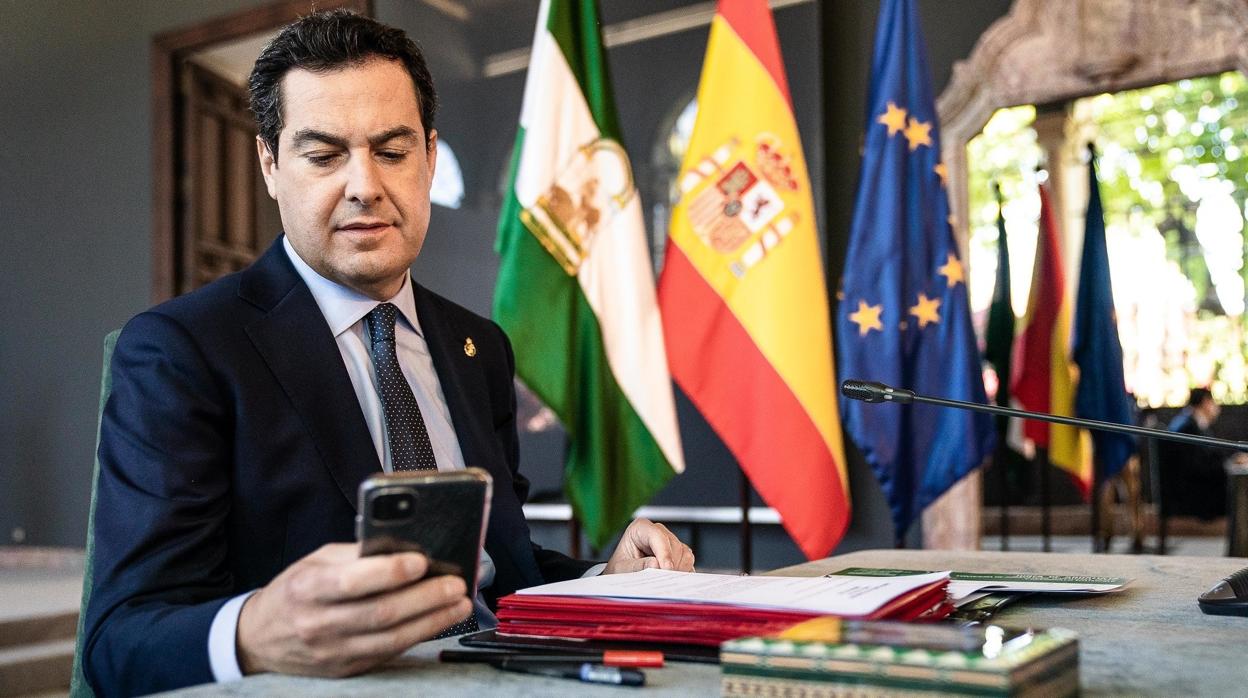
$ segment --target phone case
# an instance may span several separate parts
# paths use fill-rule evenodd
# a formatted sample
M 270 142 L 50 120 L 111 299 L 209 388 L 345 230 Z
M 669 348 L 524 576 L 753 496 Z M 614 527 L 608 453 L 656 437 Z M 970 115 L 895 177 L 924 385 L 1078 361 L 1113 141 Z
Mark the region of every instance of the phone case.
M 480 552 L 483 544 L 492 493 L 492 477 L 480 468 L 467 468 L 461 471 L 443 472 L 421 471 L 373 475 L 360 484 L 356 534 L 361 544 L 361 555 L 370 555 L 414 551 L 426 555 L 430 562 L 429 576 L 452 574 L 464 578 L 471 596 L 475 594 Z

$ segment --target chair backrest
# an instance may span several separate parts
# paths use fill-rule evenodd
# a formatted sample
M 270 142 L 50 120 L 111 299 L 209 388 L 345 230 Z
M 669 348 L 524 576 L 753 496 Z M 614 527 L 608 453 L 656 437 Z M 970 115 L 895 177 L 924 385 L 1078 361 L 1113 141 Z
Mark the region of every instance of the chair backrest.
M 77 628 L 73 671 L 71 679 L 70 694 L 71 698 L 94 698 L 93 691 L 85 679 L 82 666 L 84 637 L 83 632 L 85 614 L 91 591 L 93 578 L 94 524 L 96 511 L 97 493 L 100 465 L 98 456 L 100 417 L 112 389 L 111 358 L 120 330 L 114 330 L 105 336 L 103 350 L 103 364 L 99 404 L 97 416 L 97 435 L 93 469 L 91 479 L 91 495 L 87 533 L 83 583 Z

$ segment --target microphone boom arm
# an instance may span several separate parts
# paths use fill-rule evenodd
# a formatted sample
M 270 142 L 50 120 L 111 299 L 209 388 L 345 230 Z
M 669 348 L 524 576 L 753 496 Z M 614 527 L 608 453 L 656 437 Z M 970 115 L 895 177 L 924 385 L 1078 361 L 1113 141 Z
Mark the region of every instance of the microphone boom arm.
M 1212 446 L 1244 452 L 1248 452 L 1248 442 L 1192 435 L 1149 428 L 1088 419 L 1074 418 L 1027 411 L 1005 407 L 921 395 L 909 390 L 892 388 L 876 382 L 847 379 L 841 385 L 842 394 L 849 398 L 870 402 L 893 402 L 903 404 L 915 402 L 990 413 L 1003 416 L 1037 420 L 1077 427 L 1129 434 L 1205 446 Z

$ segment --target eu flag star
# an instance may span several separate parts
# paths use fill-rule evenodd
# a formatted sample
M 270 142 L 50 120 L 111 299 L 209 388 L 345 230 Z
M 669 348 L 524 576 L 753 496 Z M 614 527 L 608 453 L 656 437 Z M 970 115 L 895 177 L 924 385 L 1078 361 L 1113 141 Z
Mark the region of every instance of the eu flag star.
M 871 329 L 882 331 L 883 327 L 880 318 L 882 311 L 882 305 L 868 305 L 864 300 L 860 300 L 857 311 L 849 315 L 850 321 L 858 325 L 859 329 L 859 335 L 864 336 L 868 334 Z
M 883 124 L 887 127 L 889 137 L 893 136 L 898 132 L 903 131 L 905 127 L 907 115 L 906 109 L 899 107 L 890 100 L 887 105 L 886 111 L 877 118 L 877 122 Z
M 940 180 L 942 188 L 947 186 L 947 168 L 943 162 L 934 166 L 933 171 L 937 174 Z
M 932 142 L 930 134 L 932 126 L 932 122 L 923 122 L 911 117 L 904 131 L 904 135 L 909 143 L 909 150 L 912 152 L 922 145 L 931 146 Z
M 947 287 L 953 287 L 959 282 L 964 281 L 964 268 L 955 254 L 949 253 L 945 264 L 938 268 L 937 272 L 946 278 L 947 283 Z
M 920 330 L 924 328 L 929 324 L 940 322 L 939 309 L 942 300 L 928 298 L 924 293 L 918 294 L 917 304 L 909 309 L 909 313 L 915 316 L 919 323 Z

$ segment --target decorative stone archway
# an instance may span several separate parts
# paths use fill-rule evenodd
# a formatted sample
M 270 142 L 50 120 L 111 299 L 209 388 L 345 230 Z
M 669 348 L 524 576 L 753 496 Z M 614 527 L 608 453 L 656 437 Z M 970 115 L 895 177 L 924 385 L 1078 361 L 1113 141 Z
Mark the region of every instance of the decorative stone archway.
M 948 189 L 957 235 L 964 253 L 969 236 L 966 144 L 979 133 L 997 109 L 1026 104 L 1045 105 L 1065 103 L 1076 98 L 1146 86 L 1237 69 L 1248 74 L 1248 0 L 1016 0 L 1008 15 L 994 23 L 981 37 L 969 58 L 954 65 L 953 78 L 938 100 L 945 164 L 948 168 Z M 977 472 L 960 483 L 924 513 L 924 547 L 964 549 L 977 549 L 980 536 L 981 481 Z M 1061 179 L 1054 181 L 1054 191 L 1062 191 Z M 1051 174 L 1060 178 L 1060 167 Z

